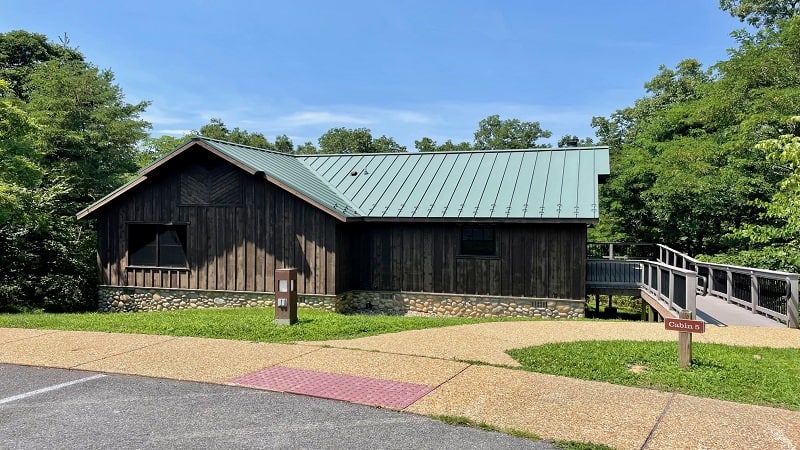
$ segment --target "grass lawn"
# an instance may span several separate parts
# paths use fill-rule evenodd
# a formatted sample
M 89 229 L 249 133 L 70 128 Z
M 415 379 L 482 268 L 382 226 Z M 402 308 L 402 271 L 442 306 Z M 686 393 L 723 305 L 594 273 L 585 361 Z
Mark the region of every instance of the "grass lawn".
M 494 321 L 502 319 L 449 318 L 441 317 L 414 317 L 371 315 L 343 315 L 316 309 L 301 308 L 298 312 L 299 322 L 292 326 L 274 325 L 274 308 L 232 308 L 228 309 L 201 309 L 170 311 L 154 313 L 91 313 L 71 314 L 31 313 L 0 314 L 0 327 L 93 331 L 201 337 L 267 342 L 315 341 L 354 338 L 410 330 Z
M 800 410 L 800 349 L 778 349 L 758 347 L 740 347 L 717 344 L 693 343 L 693 363 L 690 368 L 680 369 L 677 365 L 677 342 L 591 341 L 581 342 L 549 344 L 507 351 L 527 370 L 537 372 L 668 391 L 745 403 Z

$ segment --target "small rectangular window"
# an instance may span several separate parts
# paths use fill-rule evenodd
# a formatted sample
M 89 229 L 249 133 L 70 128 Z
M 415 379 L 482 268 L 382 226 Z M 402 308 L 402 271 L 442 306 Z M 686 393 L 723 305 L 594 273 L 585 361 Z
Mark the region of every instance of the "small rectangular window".
M 187 267 L 186 249 L 186 225 L 135 224 L 129 224 L 128 231 L 128 238 L 129 266 L 174 267 Z
M 490 227 L 463 227 L 461 230 L 461 255 L 494 256 L 496 252 L 494 229 Z

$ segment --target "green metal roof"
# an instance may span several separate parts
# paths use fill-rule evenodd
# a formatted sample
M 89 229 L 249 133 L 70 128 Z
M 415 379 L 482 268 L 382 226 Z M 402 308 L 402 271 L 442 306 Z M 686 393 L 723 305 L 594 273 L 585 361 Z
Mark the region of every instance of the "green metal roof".
M 198 143 L 216 152 L 233 163 L 252 173 L 263 173 L 266 178 L 343 219 L 404 220 L 565 220 L 596 221 L 599 212 L 598 177 L 609 174 L 608 147 L 450 152 L 329 155 L 290 155 L 207 138 L 196 138 L 142 171 L 141 178 L 167 160 Z M 84 217 L 138 183 L 139 179 L 123 187 L 79 213 L 77 217 Z
M 597 219 L 599 210 L 598 191 L 598 177 L 609 173 L 608 147 L 585 147 L 579 148 L 413 153 L 330 155 L 310 155 L 297 157 L 360 210 L 365 218 L 446 219 Z

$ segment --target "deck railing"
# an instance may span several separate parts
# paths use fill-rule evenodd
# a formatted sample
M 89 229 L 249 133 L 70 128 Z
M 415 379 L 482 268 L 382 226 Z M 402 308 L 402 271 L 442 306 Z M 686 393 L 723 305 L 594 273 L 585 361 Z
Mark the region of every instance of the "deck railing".
M 655 261 L 640 261 L 643 267 L 641 289 L 648 293 L 667 306 L 671 310 L 678 312 L 688 310 L 696 315 L 697 274 L 693 271 Z
M 651 293 L 657 292 L 660 300 L 669 304 L 671 308 L 684 306 L 686 301 L 691 304 L 692 295 L 683 296 L 693 286 L 702 293 L 720 298 L 731 304 L 735 304 L 748 309 L 754 314 L 761 314 L 786 324 L 792 328 L 798 328 L 798 274 L 722 264 L 702 262 L 669 247 L 659 244 L 590 243 L 586 248 L 590 259 L 587 263 L 587 283 L 590 284 L 590 274 L 606 276 L 605 283 L 628 282 L 630 275 L 623 276 L 625 270 L 636 270 L 631 268 L 623 269 L 626 263 L 641 263 L 640 269 L 643 277 L 642 286 L 647 286 Z M 590 258 L 597 258 L 609 262 L 614 261 L 619 267 L 611 265 L 604 267 L 598 261 Z M 696 274 L 693 282 L 689 272 Z
M 667 265 L 657 261 L 637 259 L 587 259 L 587 288 L 619 290 L 624 289 L 632 289 L 645 291 L 671 310 L 677 312 L 688 309 L 696 314 L 696 296 L 697 274 L 690 270 Z
M 724 300 L 751 310 L 753 314 L 761 314 L 786 324 L 792 328 L 798 328 L 798 282 L 800 275 L 791 273 L 738 266 L 702 262 L 666 246 L 658 244 L 658 260 L 663 263 L 674 265 L 696 272 L 706 293 Z

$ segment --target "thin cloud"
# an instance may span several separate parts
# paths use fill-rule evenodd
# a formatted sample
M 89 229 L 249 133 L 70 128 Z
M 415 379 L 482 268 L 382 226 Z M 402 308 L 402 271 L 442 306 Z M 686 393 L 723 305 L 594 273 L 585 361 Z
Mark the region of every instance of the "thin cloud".
M 290 127 L 299 127 L 311 125 L 332 124 L 344 124 L 365 125 L 371 123 L 370 120 L 352 115 L 325 111 L 307 111 L 305 112 L 300 112 L 278 118 L 276 122 L 282 125 Z

